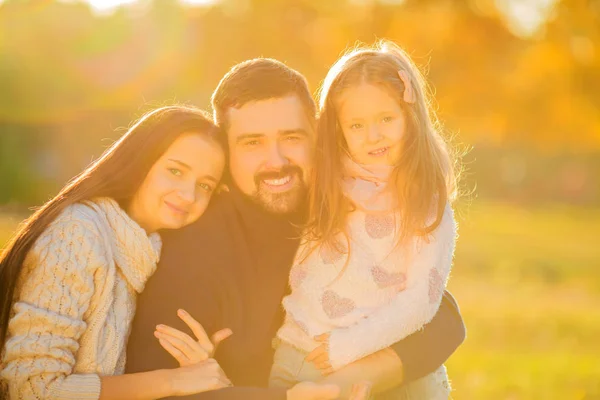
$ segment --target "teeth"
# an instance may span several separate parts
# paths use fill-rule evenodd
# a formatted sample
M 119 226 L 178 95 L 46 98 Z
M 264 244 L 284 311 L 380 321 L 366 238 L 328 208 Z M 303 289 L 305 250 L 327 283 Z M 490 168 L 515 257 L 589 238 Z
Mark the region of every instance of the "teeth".
M 286 177 L 278 179 L 266 180 L 263 181 L 266 183 L 272 186 L 280 186 L 286 184 L 291 181 L 291 176 L 286 176 Z
M 373 150 L 370 154 L 376 155 L 384 153 L 387 149 L 388 148 L 384 148 L 374 151 Z

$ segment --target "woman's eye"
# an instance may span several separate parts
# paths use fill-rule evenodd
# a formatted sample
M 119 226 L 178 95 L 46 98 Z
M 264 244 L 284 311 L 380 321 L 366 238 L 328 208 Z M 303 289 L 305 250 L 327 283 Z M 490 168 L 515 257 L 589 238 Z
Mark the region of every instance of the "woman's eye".
M 363 125 L 359 123 L 355 123 L 350 126 L 350 128 L 354 130 L 359 129 L 360 129 L 364 126 Z
M 258 140 L 251 140 L 253 141 L 249 141 L 245 143 L 245 145 L 251 147 L 256 146 L 260 143 L 259 142 Z
M 170 168 L 168 169 L 171 174 L 178 177 L 182 175 L 182 171 L 176 168 Z
M 213 189 L 211 185 L 204 183 L 199 183 L 198 186 L 204 190 L 208 192 L 212 192 Z
M 383 118 L 382 121 L 386 123 L 388 123 L 392 121 L 393 119 L 393 117 L 389 116 L 387 116 Z

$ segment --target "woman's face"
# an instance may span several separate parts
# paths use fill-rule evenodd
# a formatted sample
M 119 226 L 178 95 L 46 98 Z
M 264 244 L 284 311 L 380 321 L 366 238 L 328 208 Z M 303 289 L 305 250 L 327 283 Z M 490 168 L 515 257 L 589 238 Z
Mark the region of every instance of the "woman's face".
M 406 128 L 405 115 L 398 102 L 383 89 L 374 85 L 364 83 L 343 90 L 336 102 L 338 113 L 337 117 L 350 153 L 356 162 L 367 165 L 393 165 L 397 163 L 401 150 L 401 140 L 405 134 Z
M 143 228 L 149 233 L 161 229 L 177 229 L 185 226 L 197 220 L 204 212 L 218 183 L 221 178 L 225 162 L 223 150 L 215 140 L 206 136 L 195 133 L 188 133 L 178 137 L 152 167 L 135 195 L 128 210 L 131 217 Z

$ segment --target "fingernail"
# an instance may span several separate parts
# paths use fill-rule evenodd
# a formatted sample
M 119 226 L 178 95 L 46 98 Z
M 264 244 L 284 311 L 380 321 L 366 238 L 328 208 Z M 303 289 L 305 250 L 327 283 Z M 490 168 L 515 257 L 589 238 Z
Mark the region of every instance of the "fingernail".
M 178 312 L 178 314 L 184 316 L 188 314 L 183 310 L 183 309 L 179 309 Z
M 156 329 L 160 330 L 160 329 L 164 328 L 164 325 L 158 325 L 157 324 Z

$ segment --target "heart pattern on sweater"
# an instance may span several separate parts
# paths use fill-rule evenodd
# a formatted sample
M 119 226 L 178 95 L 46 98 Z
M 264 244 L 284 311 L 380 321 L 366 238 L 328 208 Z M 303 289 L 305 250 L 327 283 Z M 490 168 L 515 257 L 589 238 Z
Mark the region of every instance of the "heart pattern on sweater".
M 367 233 L 371 238 L 376 239 L 380 239 L 388 236 L 392 234 L 394 230 L 394 217 L 391 215 L 382 215 L 366 214 L 365 219 L 365 229 Z
M 354 310 L 356 306 L 354 301 L 348 298 L 344 298 L 340 296 L 332 290 L 326 290 L 321 297 L 321 301 L 324 312 L 332 319 L 342 317 L 348 314 Z
M 295 290 L 296 289 L 301 285 L 305 278 L 306 278 L 307 274 L 306 270 L 300 265 L 294 265 L 291 270 L 290 272 L 289 281 L 290 287 Z
M 339 243 L 334 246 L 329 244 L 324 244 L 320 247 L 319 254 L 324 264 L 333 264 L 338 261 L 342 259 L 348 252 L 347 245 L 344 243 Z
M 371 273 L 375 282 L 379 288 L 385 288 L 398 285 L 399 286 L 398 291 L 404 290 L 406 285 L 406 275 L 400 272 L 396 273 L 389 272 L 379 266 L 375 266 L 371 269 Z

